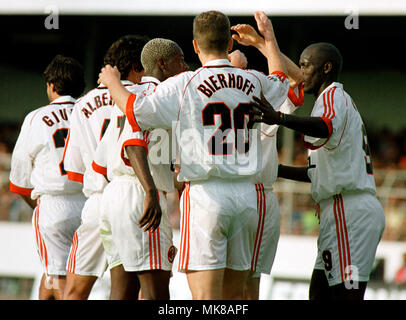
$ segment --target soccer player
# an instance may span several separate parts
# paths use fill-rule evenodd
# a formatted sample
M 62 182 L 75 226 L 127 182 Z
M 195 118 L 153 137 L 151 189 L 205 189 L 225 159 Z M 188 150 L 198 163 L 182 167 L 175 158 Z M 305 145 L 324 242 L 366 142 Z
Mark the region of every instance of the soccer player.
M 71 130 L 66 147 L 65 158 L 65 167 L 70 180 L 83 183 L 83 191 L 87 198 L 81 217 L 82 222 L 76 231 L 74 236 L 67 266 L 67 281 L 64 299 L 87 299 L 96 280 L 103 275 L 107 267 L 107 262 L 99 232 L 100 206 L 101 194 L 107 183 L 104 177 L 94 172 L 92 168 L 92 164 L 96 148 L 111 121 L 110 114 L 113 109 L 114 103 L 106 86 L 102 84 L 90 91 L 77 102 L 71 118 Z M 145 36 L 127 35 L 121 37 L 110 46 L 104 57 L 104 64 L 116 65 L 121 73 L 121 83 L 127 87 L 139 82 L 144 73 L 140 60 L 141 50 L 148 40 Z M 127 280 L 116 270 L 117 274 L 111 275 L 115 278 L 122 279 L 122 281 L 115 280 L 114 285 L 127 286 Z
M 320 229 L 318 239 L 318 253 L 310 284 L 309 297 L 313 300 L 335 299 L 362 300 L 373 264 L 377 247 L 384 229 L 385 221 L 383 209 L 375 194 L 376 190 L 367 136 L 363 122 L 353 100 L 337 80 L 342 68 L 342 56 L 336 47 L 328 43 L 316 43 L 309 46 L 302 52 L 299 63 L 304 77 L 303 87 L 305 93 L 314 94 L 317 99 L 310 116 L 304 117 L 289 115 L 274 110 L 269 103 L 256 98 L 253 107 L 254 121 L 262 121 L 268 124 L 278 124 L 302 133 L 305 146 L 309 149 L 308 167 L 294 167 L 279 165 L 278 176 L 283 178 L 311 182 L 312 197 L 320 207 Z
M 251 273 L 248 278 L 245 293 L 245 299 L 259 299 L 259 286 L 261 273 L 270 274 L 275 257 L 280 234 L 280 211 L 277 198 L 273 191 L 273 185 L 277 178 L 278 166 L 278 153 L 276 144 L 277 142 L 276 136 L 279 125 L 269 125 L 262 123 L 260 124 L 261 144 L 263 154 L 262 159 L 262 170 L 251 180 L 255 185 L 257 192 L 257 202 L 259 206 L 259 218 L 252 259 L 251 262 Z M 288 97 L 278 110 L 289 114 L 295 111 L 297 107 L 303 104 L 304 100 L 302 81 L 303 76 L 301 70 L 287 57 L 283 55 L 284 62 L 288 70 L 288 74 L 290 87 Z M 256 47 L 260 52 L 264 52 L 265 41 L 255 30 L 252 26 L 245 24 L 239 24 L 230 28 L 237 33 L 231 36 L 242 45 Z M 271 24 L 269 19 L 257 19 L 258 28 L 262 30 L 271 28 Z
M 66 265 L 73 236 L 76 229 L 80 224 L 80 214 L 85 201 L 85 197 L 82 192 L 81 184 L 68 180 L 64 165 L 63 156 L 66 139 L 70 130 L 70 119 L 76 98 L 82 94 L 85 86 L 83 68 L 77 61 L 71 58 L 57 55 L 48 66 L 44 73 L 50 104 L 42 107 L 31 112 L 26 116 L 12 155 L 10 178 L 10 191 L 19 193 L 28 204 L 34 209 L 33 224 L 38 252 L 44 271 L 39 290 L 39 299 L 43 300 L 52 299 L 62 299 L 65 285 L 66 271 Z
M 142 299 L 169 300 L 169 281 L 176 250 L 172 242 L 172 230 L 166 200 L 166 194 L 174 190 L 173 173 L 170 168 L 171 133 L 161 129 L 141 131 L 134 117 L 128 117 L 116 107 L 111 114 L 111 123 L 97 149 L 93 167 L 98 172 L 106 176 L 110 182 L 103 192 L 101 209 L 102 217 L 101 232 L 104 246 L 109 259 L 109 269 L 124 268 L 130 283 L 140 282 Z M 141 61 L 145 71 L 145 75 L 139 84 L 128 88 L 134 94 L 144 95 L 151 94 L 162 81 L 188 69 L 182 50 L 175 42 L 168 39 L 156 38 L 148 42 L 144 47 L 141 54 Z M 135 289 L 119 293 L 123 299 L 138 299 L 138 293 Z M 144 212 L 151 201 L 157 204 L 154 212 Z M 141 153 L 137 156 L 136 151 L 140 149 L 147 155 L 148 148 L 150 152 L 147 163 Z M 142 223 L 149 215 L 151 218 L 145 229 L 141 229 Z M 151 170 L 140 170 L 140 165 Z
M 228 17 L 217 11 L 207 11 L 195 17 L 193 25 L 193 47 L 203 66 L 194 72 L 186 72 L 162 82 L 151 95 L 135 95 L 125 90 L 118 81 L 119 73 L 116 68 L 106 65 L 98 78 L 107 85 L 118 106 L 130 118 L 136 118 L 140 125 L 169 129 L 175 121 L 175 129 L 180 158 L 180 171 L 177 180 L 187 182 L 182 197 L 181 238 L 179 260 L 179 270 L 186 273 L 193 299 L 242 299 L 245 282 L 249 272 L 258 219 L 255 187 L 249 179 L 260 171 L 261 149 L 257 130 L 248 130 L 247 105 L 254 95 L 261 94 L 278 108 L 286 99 L 289 85 L 273 30 L 264 30 L 266 54 L 271 75 L 267 76 L 254 70 L 248 71 L 233 67 L 227 57 L 233 45 Z

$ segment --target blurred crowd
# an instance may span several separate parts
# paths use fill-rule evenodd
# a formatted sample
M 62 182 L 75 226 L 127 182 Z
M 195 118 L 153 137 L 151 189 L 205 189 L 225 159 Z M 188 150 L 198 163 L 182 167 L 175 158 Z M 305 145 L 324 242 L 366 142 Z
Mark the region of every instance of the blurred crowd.
M 386 227 L 383 236 L 383 240 L 400 241 L 406 241 L 406 197 L 402 195 L 406 194 L 406 129 L 400 132 L 395 133 L 387 129 L 383 129 L 375 131 L 368 130 L 368 137 L 375 173 L 375 177 L 378 188 L 385 182 L 385 175 L 392 171 L 396 172 L 393 182 L 390 187 L 402 192 L 382 196 L 378 191 L 378 195 L 384 207 L 386 218 Z M 9 174 L 12 150 L 19 133 L 19 124 L 1 124 L 0 129 L 0 221 L 30 222 L 32 215 L 32 210 L 15 194 L 9 192 Z M 293 209 L 288 214 L 281 209 L 281 234 L 309 235 L 313 236 L 318 234 L 318 221 L 314 214 L 314 202 L 309 193 L 298 193 L 293 196 Z M 301 143 L 300 135 L 295 135 L 294 159 L 293 165 L 307 165 L 307 153 Z M 172 219 L 174 227 L 178 226 L 179 211 L 175 209 Z M 285 193 L 276 192 L 281 204 Z

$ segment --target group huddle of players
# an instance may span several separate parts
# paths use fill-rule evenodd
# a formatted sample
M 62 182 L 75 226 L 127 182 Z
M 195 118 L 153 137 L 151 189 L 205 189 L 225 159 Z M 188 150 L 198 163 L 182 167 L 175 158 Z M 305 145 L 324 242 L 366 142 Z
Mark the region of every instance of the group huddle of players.
M 311 44 L 302 52 L 298 66 L 279 50 L 272 24 L 264 12 L 256 12 L 254 16 L 259 34 L 252 26 L 245 24 L 231 26 L 227 16 L 217 11 L 207 11 L 196 16 L 193 23 L 193 47 L 203 66 L 190 72 L 181 48 L 172 40 L 127 34 L 114 42 L 106 52 L 97 87 L 82 95 L 85 86 L 82 66 L 73 58 L 57 55 L 44 72 L 50 104 L 30 112 L 26 117 L 13 152 L 10 179 L 10 191 L 19 193 L 34 210 L 33 223 L 37 248 L 44 270 L 39 292 L 39 299 L 87 299 L 96 280 L 109 268 L 111 278 L 110 299 L 170 299 L 169 284 L 175 258 L 180 272 L 185 272 L 193 299 L 258 299 L 260 274 L 271 272 L 278 244 L 280 229 L 280 212 L 273 185 L 277 177 L 310 182 L 320 224 L 317 258 L 311 280 L 309 299 L 363 299 L 375 255 L 385 224 L 383 209 L 375 195 L 376 190 L 365 127 L 353 101 L 338 81 L 343 59 L 337 48 L 328 43 Z M 307 167 L 291 167 L 278 163 L 276 135 L 280 125 L 302 133 L 304 146 L 309 149 L 309 162 Z M 232 50 L 234 40 L 245 46 L 254 46 L 267 58 L 269 74 L 246 68 L 247 62 L 242 52 Z M 168 198 L 175 193 L 180 212 L 180 242 L 173 243 Z M 314 94 L 317 98 L 310 116 L 300 117 L 292 114 L 304 101 L 304 93 Z

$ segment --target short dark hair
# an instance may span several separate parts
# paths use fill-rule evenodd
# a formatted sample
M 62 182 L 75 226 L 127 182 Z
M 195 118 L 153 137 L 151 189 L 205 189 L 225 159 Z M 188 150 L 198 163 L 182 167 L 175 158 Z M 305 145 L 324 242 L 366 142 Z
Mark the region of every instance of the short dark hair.
M 218 11 L 208 11 L 200 14 L 194 18 L 193 27 L 193 37 L 197 42 L 200 48 L 206 51 L 213 52 L 222 52 L 227 51 L 229 39 L 231 38 L 230 22 L 227 16 L 222 13 Z
M 340 52 L 333 44 L 325 42 L 318 42 L 320 43 L 315 43 L 310 46 L 312 46 L 316 49 L 321 62 L 325 63 L 326 62 L 331 62 L 332 66 L 332 70 L 331 71 L 332 75 L 336 76 L 336 77 L 341 73 L 343 64 L 343 60 L 342 56 Z
M 141 61 L 141 52 L 145 44 L 150 40 L 147 36 L 133 35 L 126 35 L 121 37 L 110 46 L 106 53 L 104 57 L 104 65 L 111 65 L 117 67 L 121 74 L 121 79 L 123 80 L 127 78 L 131 70 L 133 69 L 138 72 L 142 72 L 143 68 Z
M 56 93 L 60 95 L 69 95 L 77 99 L 83 92 L 85 87 L 84 70 L 81 64 L 76 60 L 72 58 L 61 55 L 56 55 L 50 63 L 45 70 L 43 74 L 45 78 L 46 83 L 51 83 L 54 85 Z

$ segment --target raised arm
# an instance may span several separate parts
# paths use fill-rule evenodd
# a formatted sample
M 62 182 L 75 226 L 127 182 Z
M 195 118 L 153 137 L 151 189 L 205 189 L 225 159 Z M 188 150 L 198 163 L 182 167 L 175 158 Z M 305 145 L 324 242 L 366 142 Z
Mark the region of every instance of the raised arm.
M 103 67 L 99 75 L 98 83 L 102 83 L 107 86 L 114 101 L 121 111 L 126 115 L 126 106 L 129 96 L 130 98 L 131 93 L 127 90 L 125 88 L 121 83 L 120 78 L 120 73 L 117 67 L 112 67 L 111 65 L 107 65 Z
M 240 44 L 246 46 L 253 46 L 259 50 L 267 58 L 265 39 L 259 35 L 256 31 L 251 25 L 245 24 L 237 24 L 239 25 L 232 26 L 231 29 L 237 33 L 232 35 L 233 39 L 237 41 Z M 303 76 L 301 71 L 299 67 L 289 58 L 285 54 L 281 53 L 282 59 L 287 71 L 287 75 L 289 79 L 290 85 L 293 89 L 294 88 L 303 81 Z M 266 19 L 262 19 L 257 21 L 258 27 L 261 31 L 267 27 L 261 22 Z

